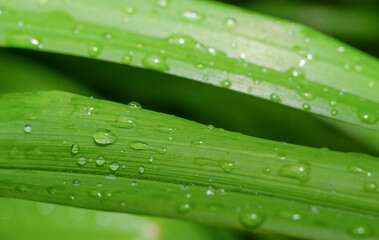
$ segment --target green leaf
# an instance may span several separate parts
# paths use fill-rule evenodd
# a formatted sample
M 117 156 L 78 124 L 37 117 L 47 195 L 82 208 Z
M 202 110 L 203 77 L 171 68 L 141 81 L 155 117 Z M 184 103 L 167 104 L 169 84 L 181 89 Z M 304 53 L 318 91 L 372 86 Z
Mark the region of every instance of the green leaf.
M 19 0 L 11 1 L 1 0 L 0 45 L 7 47 L 17 47 L 82 56 L 157 70 L 268 99 L 272 101 L 346 122 L 379 130 L 379 106 L 379 64 L 378 60 L 344 44 L 303 26 L 220 4 L 202 1 L 181 1 L 177 0 L 103 1 L 86 0 L 68 1 L 50 1 L 46 2 Z
M 378 238 L 377 224 L 379 215 L 378 159 L 367 155 L 351 153 L 341 153 L 274 142 L 250 137 L 175 117 L 141 109 L 137 103 L 125 105 L 59 92 L 42 92 L 35 94 L 15 94 L 3 95 L 0 100 L 0 196 L 18 198 L 104 210 L 175 218 L 248 230 L 267 231 L 305 238 L 330 239 L 353 239 L 357 237 Z

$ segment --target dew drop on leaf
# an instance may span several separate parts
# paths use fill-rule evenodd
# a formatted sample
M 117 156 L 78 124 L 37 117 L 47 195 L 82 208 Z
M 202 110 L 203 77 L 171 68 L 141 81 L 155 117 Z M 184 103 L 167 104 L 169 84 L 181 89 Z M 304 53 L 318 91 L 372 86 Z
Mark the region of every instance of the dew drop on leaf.
M 122 63 L 125 64 L 130 64 L 132 61 L 132 56 L 130 55 L 126 55 L 122 57 Z
M 283 177 L 291 178 L 299 180 L 301 182 L 307 182 L 310 178 L 311 165 L 309 163 L 299 162 L 300 163 L 289 164 L 283 165 L 278 171 L 278 175 L 282 176 Z
M 363 189 L 364 191 L 371 192 L 379 192 L 379 188 L 377 183 L 375 182 L 366 182 L 365 184 L 364 182 Z
M 279 94 L 273 93 L 271 93 L 269 97 L 271 101 L 278 103 L 280 103 L 282 101 L 278 95 Z
M 138 168 L 138 172 L 141 174 L 143 174 L 145 170 L 143 166 L 141 166 Z
M 80 157 L 77 161 L 78 165 L 82 166 L 86 164 L 87 161 L 85 157 Z
M 111 164 L 110 165 L 110 169 L 113 171 L 117 171 L 119 167 L 119 164 L 118 164 L 114 162 Z
M 136 120 L 132 118 L 124 116 L 120 116 L 115 122 L 115 124 L 113 126 L 120 128 L 123 128 L 128 129 L 132 128 L 136 126 L 135 122 Z M 133 105 L 136 106 L 136 104 Z
M 133 101 L 128 103 L 128 108 L 132 110 L 136 110 L 138 111 L 142 109 L 141 105 L 137 102 Z
M 302 106 L 303 110 L 308 111 L 312 110 L 311 109 L 311 107 L 308 103 L 304 103 Z
M 89 56 L 94 57 L 96 57 L 101 53 L 102 49 L 101 47 L 97 45 L 92 43 L 93 44 L 89 44 L 87 49 Z
M 99 156 L 95 161 L 97 166 L 103 166 L 105 164 L 106 160 L 103 156 Z
M 361 174 L 365 175 L 369 177 L 370 177 L 372 173 L 369 170 L 361 168 L 361 167 L 354 165 L 352 166 L 350 166 L 347 168 L 349 172 Z
M 98 129 L 93 135 L 93 139 L 97 144 L 106 145 L 112 144 L 116 142 L 117 142 L 118 139 L 115 134 L 106 129 Z
M 231 29 L 235 28 L 237 24 L 237 22 L 234 18 L 230 17 L 229 17 L 225 19 L 223 23 L 226 28 Z
M 378 120 L 378 117 L 376 113 L 368 111 L 361 110 L 359 111 L 358 112 L 358 117 L 360 120 L 361 121 L 368 124 L 376 124 Z
M 364 237 L 368 237 L 370 235 L 371 231 L 365 226 L 361 225 L 356 225 L 358 226 L 354 226 L 350 231 L 350 234 L 353 236 L 360 238 Z
M 71 148 L 71 152 L 74 156 L 75 155 L 79 153 L 79 145 L 75 144 L 72 144 Z
M 254 228 L 258 227 L 263 223 L 264 219 L 259 213 L 252 211 L 246 211 L 248 212 L 244 212 L 240 217 L 239 220 L 242 225 L 247 228 Z
M 183 214 L 187 213 L 192 210 L 192 205 L 189 203 L 183 203 L 181 204 L 177 207 L 178 214 L 179 213 Z
M 169 66 L 166 64 L 166 60 L 163 56 L 156 54 L 148 54 L 143 58 L 142 63 L 145 67 L 151 69 L 159 71 L 165 71 L 169 70 Z
M 204 20 L 204 16 L 200 15 L 198 12 L 189 10 L 187 11 L 185 11 L 181 13 L 181 16 L 185 19 L 189 21 L 199 22 Z
M 24 132 L 27 133 L 31 133 L 32 131 L 32 126 L 28 124 L 24 126 Z
M 230 80 L 226 79 L 227 80 L 223 80 L 220 84 L 221 87 L 226 88 L 230 88 L 232 84 Z

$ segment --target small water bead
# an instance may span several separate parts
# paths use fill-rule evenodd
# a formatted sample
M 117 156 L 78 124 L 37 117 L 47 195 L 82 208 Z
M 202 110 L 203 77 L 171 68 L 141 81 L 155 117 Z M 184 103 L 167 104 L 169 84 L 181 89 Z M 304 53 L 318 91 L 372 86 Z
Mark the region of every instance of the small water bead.
M 371 233 L 371 232 L 366 226 L 360 225 L 356 225 L 358 226 L 354 226 L 350 231 L 350 234 L 353 236 L 361 238 L 364 237 L 368 237 Z
M 112 34 L 110 32 L 106 32 L 104 35 L 105 38 L 107 39 L 111 39 L 112 38 Z
M 234 169 L 236 165 L 235 163 L 229 162 L 225 162 L 220 164 L 221 168 L 225 171 L 223 172 L 230 173 L 234 170 Z
M 372 175 L 371 171 L 364 169 L 358 166 L 350 166 L 347 168 L 349 172 L 361 174 L 365 175 L 369 177 Z
M 157 131 L 164 133 L 174 133 L 172 132 L 176 131 L 176 129 L 171 127 L 165 127 L 159 126 L 161 127 L 157 127 Z
M 95 57 L 99 56 L 102 50 L 103 49 L 99 46 L 93 43 L 91 43 L 88 47 L 87 49 L 88 53 L 91 57 Z
M 226 28 L 231 29 L 235 28 L 237 24 L 237 23 L 236 19 L 232 18 L 233 17 L 229 17 L 225 19 L 223 23 Z
M 99 156 L 95 161 L 97 166 L 103 166 L 105 164 L 106 160 L 103 156 Z
M 329 106 L 333 107 L 337 106 L 337 100 L 333 99 L 329 101 Z
M 269 99 L 274 102 L 278 103 L 282 103 L 280 102 L 282 101 L 278 95 L 279 94 L 273 93 L 271 93 Z
M 345 48 L 342 46 L 341 46 L 337 48 L 338 52 L 343 53 L 345 52 Z
M 373 112 L 360 110 L 359 112 L 358 110 L 358 118 L 363 122 L 367 124 L 376 124 L 378 122 L 378 118 L 377 114 Z
M 130 64 L 132 61 L 132 56 L 130 55 L 126 55 L 122 57 L 122 63 L 125 64 Z
M 71 152 L 74 156 L 75 155 L 79 153 L 79 145 L 75 144 L 72 144 L 71 148 Z
M 265 168 L 261 171 L 265 174 L 270 174 L 272 170 L 270 167 L 267 167 Z
M 103 145 L 107 145 L 115 143 L 118 139 L 115 134 L 106 129 L 98 129 L 93 135 L 93 140 L 98 144 Z
M 169 0 L 157 0 L 157 2 L 159 6 L 164 8 L 167 7 L 167 6 L 169 2 Z
M 24 126 L 24 132 L 27 133 L 31 133 L 32 131 L 32 126 L 28 124 Z
M 192 210 L 192 205 L 189 203 L 182 203 L 184 204 L 180 204 L 177 208 L 177 211 L 180 213 L 184 214 L 187 213 Z
M 354 70 L 357 72 L 362 72 L 363 70 L 363 69 L 362 65 L 361 65 L 357 63 L 356 65 L 355 63 Z
M 69 195 L 68 198 L 68 200 L 75 200 L 75 196 L 73 195 Z
M 300 89 L 297 91 L 299 95 L 303 98 L 307 100 L 315 100 L 316 97 L 311 93 L 303 89 Z
M 120 165 L 115 162 L 114 161 L 111 165 L 110 163 L 110 169 L 115 172 L 116 171 L 118 170 L 119 166 Z
M 142 61 L 142 64 L 147 68 L 159 71 L 165 71 L 169 70 L 169 66 L 166 64 L 166 60 L 163 56 L 156 54 L 149 54 L 144 57 Z
M 249 211 L 244 213 L 240 216 L 239 220 L 242 225 L 247 228 L 256 228 L 260 226 L 263 223 L 264 219 L 259 213 L 253 211 Z
M 77 180 L 74 180 L 73 182 L 73 186 L 77 187 L 81 185 L 81 182 Z
M 232 82 L 231 81 L 227 79 L 227 80 L 222 81 L 220 84 L 221 87 L 226 88 L 230 88 L 232 84 Z
M 365 184 L 364 182 L 363 189 L 364 191 L 371 192 L 379 192 L 379 188 L 377 183 L 373 182 L 366 182 Z
M 134 150 L 151 150 L 156 152 L 160 154 L 163 154 L 167 152 L 167 150 L 166 148 L 162 148 L 156 147 L 151 146 L 144 142 L 136 141 L 137 142 L 132 142 L 130 143 L 130 147 Z
M 86 164 L 87 163 L 87 159 L 84 157 L 80 157 L 77 161 L 78 165 L 82 166 Z
M 152 163 L 154 159 L 154 156 L 150 156 L 149 159 L 149 163 Z
M 143 174 L 145 170 L 143 166 L 141 166 L 138 168 L 138 172 L 141 174 Z
M 203 20 L 204 20 L 204 16 L 200 15 L 198 12 L 189 10 L 190 11 L 185 11 L 181 13 L 181 16 L 185 19 L 189 21 L 199 22 Z
M 115 124 L 113 126 L 120 128 L 123 128 L 128 129 L 132 128 L 136 126 L 136 120 L 132 118 L 125 116 L 120 116 L 115 122 Z
M 297 162 L 299 163 L 289 164 L 283 165 L 278 171 L 278 175 L 285 177 L 296 179 L 300 181 L 301 182 L 307 182 L 310 178 L 311 165 L 309 163 L 301 162 Z
M 338 110 L 334 109 L 332 109 L 331 112 L 332 115 L 334 116 L 338 115 Z
M 303 110 L 307 111 L 311 111 L 311 107 L 308 103 L 304 103 L 302 106 Z
M 194 140 L 191 142 L 191 146 L 202 145 L 204 144 L 205 140 L 206 139 L 201 138 L 199 139 Z
M 135 11 L 133 7 L 129 6 L 123 6 L 122 8 L 123 12 L 124 12 L 129 15 L 135 14 L 134 13 Z
M 189 37 L 181 35 L 173 35 L 168 38 L 168 42 L 171 44 L 186 47 L 193 48 L 202 47 L 198 45 L 198 42 L 197 42 L 193 39 Z

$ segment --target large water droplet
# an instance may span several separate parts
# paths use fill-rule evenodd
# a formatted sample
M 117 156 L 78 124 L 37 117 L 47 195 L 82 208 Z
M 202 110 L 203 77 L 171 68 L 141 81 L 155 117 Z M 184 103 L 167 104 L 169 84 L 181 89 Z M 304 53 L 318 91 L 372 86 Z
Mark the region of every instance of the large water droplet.
M 80 157 L 77 161 L 78 165 L 83 166 L 85 164 L 86 164 L 87 161 L 85 157 Z
M 239 220 L 242 225 L 247 228 L 255 228 L 259 226 L 263 223 L 264 219 L 263 216 L 262 216 L 256 212 L 252 211 L 249 211 L 244 213 L 240 216 Z
M 112 162 L 114 163 L 110 164 L 110 169 L 113 171 L 117 171 L 119 167 L 119 164 L 115 163 L 117 162 Z
M 28 124 L 24 126 L 24 132 L 27 133 L 31 133 L 32 131 L 32 126 Z
M 109 144 L 113 144 L 113 143 L 117 142 L 118 138 L 113 133 L 106 129 L 98 129 L 93 135 L 93 140 L 98 144 L 105 145 Z
M 105 164 L 106 160 L 103 156 L 99 156 L 95 161 L 97 166 L 103 166 Z
M 369 124 L 376 124 L 378 120 L 378 117 L 376 113 L 368 111 L 360 110 L 362 111 L 358 111 L 358 118 L 363 122 Z
M 71 148 L 71 152 L 74 156 L 75 155 L 79 153 L 79 145 L 75 144 L 72 144 Z
M 166 64 L 166 60 L 163 56 L 156 54 L 150 54 L 143 58 L 142 63 L 145 67 L 151 69 L 159 71 L 165 71 L 169 70 L 169 66 Z
M 295 179 L 299 180 L 301 182 L 307 182 L 310 178 L 311 165 L 309 163 L 299 162 L 300 163 L 288 164 L 284 165 L 278 170 L 278 174 L 281 176 Z
M 142 106 L 137 102 L 133 101 L 128 103 L 128 107 L 129 109 L 138 111 L 142 109 Z

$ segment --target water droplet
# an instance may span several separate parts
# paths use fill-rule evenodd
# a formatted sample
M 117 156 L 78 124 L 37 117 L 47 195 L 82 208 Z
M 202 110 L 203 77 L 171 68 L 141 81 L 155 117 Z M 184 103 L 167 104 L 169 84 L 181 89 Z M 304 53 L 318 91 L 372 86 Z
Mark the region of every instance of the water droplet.
M 343 53 L 345 52 L 345 48 L 342 46 L 341 46 L 337 48 L 338 52 Z
M 140 166 L 138 170 L 139 173 L 142 174 L 143 174 L 145 170 L 143 166 Z
M 284 165 L 278 170 L 278 174 L 281 176 L 295 179 L 299 180 L 301 182 L 307 182 L 310 178 L 311 165 L 309 163 L 299 162 L 300 163 L 288 164 Z
M 357 72 L 362 72 L 363 70 L 362 64 L 361 66 L 358 62 L 356 65 L 355 63 L 354 70 Z
M 364 182 L 363 189 L 364 191 L 371 192 L 379 192 L 379 188 L 377 184 L 378 183 L 372 182 L 366 182 L 365 184 Z
M 200 15 L 198 12 L 194 11 L 185 11 L 181 13 L 181 16 L 185 19 L 190 21 L 194 21 L 198 22 L 203 20 L 204 18 L 204 16 Z
M 206 139 L 201 138 L 200 139 L 194 140 L 191 142 L 191 146 L 201 145 L 204 144 L 205 140 Z
M 157 131 L 164 133 L 172 133 L 176 130 L 175 128 L 167 127 L 159 127 L 158 126 Z
M 85 164 L 86 164 L 87 161 L 85 157 L 80 157 L 77 161 L 78 165 L 83 166 Z
M 105 145 L 112 144 L 116 142 L 117 142 L 118 138 L 113 133 L 106 129 L 98 129 L 93 135 L 93 140 L 98 144 Z
M 312 110 L 311 109 L 311 107 L 308 103 L 304 103 L 302 106 L 303 110 L 308 111 Z
M 229 29 L 232 29 L 236 27 L 237 23 L 237 22 L 234 18 L 230 17 L 228 18 L 226 18 L 223 23 L 224 23 L 224 26 Z
M 119 167 L 119 164 L 115 163 L 117 162 L 112 162 L 114 163 L 110 164 L 110 169 L 113 171 L 117 171 Z
M 103 166 L 105 164 L 106 160 L 103 156 L 99 156 L 95 161 L 97 166 Z
M 91 45 L 90 43 L 87 49 L 88 53 L 91 57 L 96 57 L 101 53 L 102 49 L 101 47 L 95 44 L 91 43 Z
M 282 101 L 278 95 L 274 93 L 271 93 L 269 99 L 270 97 L 270 100 L 274 102 L 279 103 Z
M 230 88 L 232 84 L 233 83 L 229 80 L 227 79 L 223 81 L 220 83 L 220 85 L 221 87 L 226 88 Z
M 161 7 L 167 7 L 169 0 L 157 0 L 158 5 Z
M 363 122 L 369 124 L 376 124 L 378 120 L 378 117 L 376 113 L 368 111 L 366 111 L 360 110 L 362 111 L 358 111 L 358 118 Z
M 20 47 L 32 49 L 41 49 L 44 47 L 43 46 L 38 39 L 29 35 L 21 34 L 8 34 L 6 39 L 8 47 L 9 46 L 16 47 Z M 22 22 L 21 21 L 22 25 L 21 25 L 22 27 L 24 23 Z
M 47 187 L 47 189 L 48 193 L 54 195 L 58 194 L 64 190 L 66 188 L 63 186 L 57 185 L 59 186 L 53 186 Z
M 169 70 L 169 66 L 166 64 L 166 60 L 163 56 L 156 54 L 148 54 L 150 55 L 145 55 L 147 56 L 143 58 L 142 63 L 145 67 L 151 69 L 159 71 L 165 71 Z
M 104 35 L 105 38 L 107 39 L 111 39 L 112 38 L 112 34 L 110 32 L 106 32 Z
M 272 170 L 270 167 L 267 167 L 265 168 L 261 171 L 265 174 L 270 174 Z
M 81 185 L 81 182 L 77 180 L 74 180 L 73 182 L 73 186 L 77 187 Z
M 332 109 L 331 112 L 332 115 L 334 116 L 338 115 L 338 110 L 334 109 Z
M 74 156 L 75 155 L 79 153 L 79 145 L 75 144 L 72 144 L 71 148 L 71 152 Z
M 134 13 L 135 11 L 133 7 L 129 6 L 123 6 L 122 8 L 123 12 L 124 12 L 129 15 L 135 14 Z
M 124 57 L 123 55 L 122 62 L 124 64 L 130 64 L 132 61 L 132 56 L 130 55 L 125 55 Z
M 125 116 L 121 116 L 114 122 L 116 123 L 112 125 L 119 128 L 123 128 L 128 129 L 132 128 L 136 126 L 135 122 L 136 120 L 132 118 Z
M 171 44 L 180 46 L 185 47 L 192 48 L 196 48 L 198 43 L 193 39 L 189 37 L 180 35 L 173 35 L 168 38 L 168 42 Z
M 329 101 L 329 105 L 332 107 L 335 107 L 337 104 L 337 100 L 333 100 L 335 99 Z
M 349 166 L 348 168 L 348 172 L 349 171 L 353 173 L 357 173 L 365 175 L 369 177 L 370 177 L 372 173 L 371 172 L 371 171 L 364 169 L 358 166 Z
M 31 133 L 32 131 L 32 126 L 28 124 L 24 126 L 24 132 L 27 133 Z
M 142 109 L 142 106 L 137 102 L 133 101 L 128 103 L 128 108 L 133 110 L 137 110 L 138 111 Z
M 177 211 L 180 213 L 185 214 L 183 213 L 187 213 L 192 210 L 192 205 L 189 203 L 182 203 L 184 204 L 180 204 L 177 208 Z
M 311 93 L 307 91 L 304 90 L 304 89 L 300 89 L 297 91 L 299 95 L 303 98 L 307 100 L 314 100 L 315 98 L 315 96 Z
M 370 235 L 371 231 L 365 226 L 361 225 L 356 225 L 358 226 L 354 226 L 350 231 L 350 234 L 356 237 L 368 237 Z
M 75 198 L 75 196 L 73 195 L 69 195 L 68 198 L 68 200 L 74 200 Z
M 230 161 L 230 163 L 224 162 L 225 163 L 221 163 L 221 168 L 227 173 L 228 173 L 232 172 L 235 167 L 235 163 L 231 163 Z
M 263 223 L 264 219 L 263 216 L 262 216 L 256 212 L 252 211 L 249 211 L 244 213 L 240 216 L 239 220 L 242 225 L 247 228 L 255 228 L 259 226 Z
M 166 153 L 167 149 L 165 148 L 154 147 L 147 144 L 148 143 L 142 142 L 137 141 L 135 142 L 130 143 L 130 147 L 135 150 L 151 150 L 156 152 L 160 154 L 162 154 Z

